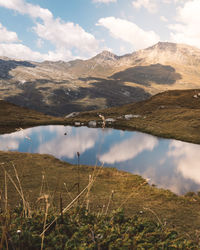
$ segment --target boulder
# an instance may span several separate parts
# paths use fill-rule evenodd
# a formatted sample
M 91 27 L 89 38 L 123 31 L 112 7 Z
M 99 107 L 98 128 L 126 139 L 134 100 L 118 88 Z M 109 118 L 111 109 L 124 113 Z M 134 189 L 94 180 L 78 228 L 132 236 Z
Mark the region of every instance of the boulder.
M 106 121 L 104 122 L 111 123 L 117 121 L 113 118 L 108 118 L 104 120 Z
M 65 118 L 72 118 L 77 116 L 77 114 L 78 116 L 80 112 L 73 112 L 65 116 Z
M 91 127 L 96 127 L 97 123 L 96 121 L 89 121 L 88 126 Z
M 75 122 L 74 125 L 76 126 L 80 126 L 82 124 L 79 122 Z
M 138 115 L 128 114 L 123 117 L 127 120 L 128 120 L 132 118 L 138 118 L 142 116 L 140 115 Z

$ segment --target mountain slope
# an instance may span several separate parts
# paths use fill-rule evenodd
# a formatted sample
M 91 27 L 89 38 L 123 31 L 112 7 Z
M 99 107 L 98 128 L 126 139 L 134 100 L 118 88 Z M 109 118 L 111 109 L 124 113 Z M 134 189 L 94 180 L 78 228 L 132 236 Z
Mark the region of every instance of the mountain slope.
M 59 122 L 63 123 L 61 119 L 42 114 L 42 113 L 15 105 L 2 100 L 0 100 L 0 134 L 5 133 L 12 132 L 16 130 L 17 129 L 25 128 L 27 127 L 41 125 L 52 124 L 56 123 L 57 125 Z
M 68 62 L 59 61 L 55 62 L 46 61 L 41 63 L 12 60 L 8 58 L 0 58 L 0 99 L 4 99 L 16 104 L 27 107 L 53 115 L 64 115 L 73 111 L 82 111 L 110 107 L 147 99 L 150 96 L 167 90 L 200 88 L 200 50 L 191 46 L 179 44 L 161 42 L 151 47 L 123 56 L 117 56 L 110 52 L 104 51 L 91 59 L 85 60 L 76 60 Z

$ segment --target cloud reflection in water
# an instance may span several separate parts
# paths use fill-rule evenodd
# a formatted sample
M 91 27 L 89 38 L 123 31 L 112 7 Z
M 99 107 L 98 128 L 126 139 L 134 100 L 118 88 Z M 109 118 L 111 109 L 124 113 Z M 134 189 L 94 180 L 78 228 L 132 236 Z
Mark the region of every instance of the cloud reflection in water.
M 13 150 L 18 150 L 19 148 L 20 143 L 24 141 L 26 139 L 30 137 L 28 136 L 32 133 L 31 132 L 30 130 L 22 130 L 9 134 L 1 135 L 0 144 L 0 150 L 4 151 Z
M 130 139 L 127 139 L 121 142 L 117 142 L 116 144 L 112 146 L 108 152 L 103 154 L 99 156 L 99 160 L 102 162 L 108 163 L 109 164 L 113 164 L 117 162 L 121 162 L 129 160 L 134 158 L 139 154 L 146 150 L 152 151 L 158 144 L 158 140 L 157 138 L 150 135 L 139 133 L 133 135 Z
M 77 152 L 81 154 L 85 152 L 87 150 L 93 147 L 98 138 L 98 131 L 94 129 L 91 129 L 91 131 L 87 130 L 83 127 L 79 128 L 80 129 L 73 134 L 72 131 L 68 131 L 66 136 L 64 136 L 64 131 L 65 133 L 66 129 L 64 130 L 61 126 L 61 129 L 57 128 L 57 133 L 61 135 L 61 136 L 56 137 L 49 141 L 41 144 L 38 149 L 39 154 L 40 153 L 44 153 L 51 154 L 59 158 L 63 157 L 74 158 Z
M 200 146 L 195 144 L 188 143 L 179 141 L 172 141 L 169 146 L 170 150 L 169 149 L 168 155 L 172 157 L 177 167 L 177 171 L 182 174 L 185 178 L 188 178 L 194 181 L 199 184 L 200 184 Z

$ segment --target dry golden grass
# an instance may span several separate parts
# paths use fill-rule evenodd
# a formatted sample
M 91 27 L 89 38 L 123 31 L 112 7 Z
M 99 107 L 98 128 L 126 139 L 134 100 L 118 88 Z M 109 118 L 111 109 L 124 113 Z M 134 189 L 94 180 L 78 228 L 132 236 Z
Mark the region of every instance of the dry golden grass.
M 99 214 L 106 213 L 114 209 L 122 207 L 127 215 L 131 215 L 143 213 L 144 217 L 153 218 L 157 221 L 159 220 L 168 227 L 173 227 L 184 235 L 187 233 L 194 236 L 195 231 L 200 227 L 200 216 L 199 212 L 200 202 L 200 198 L 196 195 L 190 196 L 178 196 L 167 190 L 160 189 L 148 185 L 145 179 L 139 176 L 116 170 L 117 169 L 85 166 L 80 165 L 80 192 L 85 191 L 79 198 L 79 204 L 88 206 L 90 211 L 94 211 Z M 7 200 L 8 207 L 12 208 L 19 203 L 20 198 L 23 202 L 22 196 L 16 191 L 11 179 L 7 178 L 7 199 L 5 199 L 5 179 L 4 172 L 5 170 L 19 187 L 18 181 L 16 178 L 16 171 L 22 188 L 24 200 L 33 208 L 38 206 L 38 198 L 47 195 L 49 204 L 54 207 L 60 207 L 60 195 L 62 198 L 62 207 L 68 209 L 75 205 L 77 201 L 77 189 L 78 171 L 77 166 L 65 163 L 48 155 L 30 154 L 26 153 L 8 152 L 0 152 L 0 162 L 1 166 L 0 173 L 0 180 L 2 193 L 1 196 L 1 208 L 4 209 L 6 200 Z M 95 180 L 90 188 L 88 188 L 89 176 L 92 176 L 90 180 Z M 15 166 L 16 170 L 14 170 L 13 165 Z
M 169 91 L 158 94 L 145 101 L 130 104 L 119 107 L 115 107 L 102 110 L 83 112 L 76 118 L 66 120 L 70 123 L 73 124 L 75 120 L 86 123 L 91 120 L 95 120 L 100 121 L 99 114 L 102 114 L 106 118 L 111 117 L 116 119 L 116 122 L 110 125 L 106 125 L 114 128 L 130 130 L 136 130 L 167 138 L 172 138 L 195 143 L 200 143 L 200 97 L 194 98 L 200 91 L 198 90 L 175 90 L 173 91 Z M 129 120 L 117 118 L 126 114 L 131 114 L 140 115 L 140 118 L 133 118 Z
M 33 126 L 43 125 L 50 124 L 55 124 L 63 123 L 63 119 L 45 115 L 42 113 L 36 112 L 36 111 L 25 108 L 20 107 L 10 103 L 0 100 L 0 134 L 5 133 L 13 132 L 14 131 L 18 128 L 25 128 Z

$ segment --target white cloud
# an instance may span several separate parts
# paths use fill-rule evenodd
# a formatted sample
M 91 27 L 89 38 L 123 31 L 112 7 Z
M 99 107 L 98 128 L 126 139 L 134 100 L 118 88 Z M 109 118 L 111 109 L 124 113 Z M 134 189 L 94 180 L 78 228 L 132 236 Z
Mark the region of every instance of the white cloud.
M 160 16 L 160 20 L 164 22 L 168 22 L 168 19 L 164 16 Z
M 0 42 L 8 43 L 13 42 L 18 42 L 19 40 L 17 34 L 15 32 L 9 31 L 0 23 Z
M 52 13 L 47 9 L 42 8 L 38 5 L 34 5 L 27 2 L 23 0 L 11 0 L 3 1 L 5 0 L 0 0 L 0 6 L 11 9 L 20 13 L 29 15 L 34 20 L 35 24 L 34 30 L 40 39 L 50 41 L 55 47 L 55 51 L 50 51 L 47 55 L 36 52 L 31 51 L 31 49 L 24 45 L 17 46 L 20 48 L 25 47 L 26 51 L 31 53 L 30 58 L 41 58 L 38 60 L 42 60 L 48 57 L 49 59 L 54 60 L 70 60 L 77 57 L 75 55 L 73 58 L 71 51 L 76 51 L 78 56 L 83 58 L 95 55 L 98 51 L 98 42 L 93 35 L 87 32 L 80 26 L 71 22 L 65 22 L 59 18 L 54 18 Z M 16 45 L 10 44 L 10 47 L 16 48 Z M 14 53 L 12 57 L 18 57 Z M 0 47 L 5 47 L 4 45 L 0 44 Z M 18 54 L 22 53 L 20 49 Z M 4 48 L 0 48 L 0 50 L 4 50 Z M 38 45 L 38 39 L 36 43 Z
M 152 136 L 138 133 L 136 135 L 129 139 L 116 144 L 110 148 L 110 150 L 106 153 L 100 156 L 99 155 L 99 160 L 104 163 L 113 164 L 117 162 L 121 162 L 129 160 L 134 158 L 145 150 L 149 150 L 152 151 L 158 143 L 158 139 Z M 137 145 L 137 147 L 134 146 Z
M 120 39 L 131 44 L 136 50 L 138 49 L 142 49 L 155 44 L 156 43 L 160 40 L 160 37 L 153 31 L 146 31 L 137 26 L 135 23 L 123 19 L 112 17 L 106 17 L 108 18 L 103 18 L 99 19 L 97 25 L 102 26 L 108 29 L 111 35 L 115 38 Z
M 200 17 L 199 13 L 200 7 L 200 1 L 198 0 L 192 0 L 187 2 L 181 7 L 177 7 L 177 14 L 176 19 L 177 23 L 169 25 L 169 28 L 172 30 L 171 35 L 171 39 L 173 42 L 184 43 L 199 47 L 200 49 L 200 31 L 198 28 L 200 24 Z
M 98 47 L 98 44 L 96 40 L 92 34 L 85 32 L 83 28 L 82 28 L 78 25 L 70 22 L 66 23 L 63 23 L 60 19 L 53 19 L 46 21 L 45 19 L 43 24 L 42 24 L 38 22 L 34 28 L 35 31 L 40 38 L 47 40 L 51 42 L 55 45 L 58 51 L 60 50 L 64 52 L 66 48 L 67 49 L 70 49 L 75 48 L 79 50 L 80 54 L 84 55 L 87 53 L 91 55 L 93 55 L 94 51 L 97 51 Z
M 42 8 L 38 5 L 34 5 L 26 2 L 27 1 L 21 0 L 9 0 L 3 1 L 5 0 L 0 0 L 0 6 L 10 9 L 14 10 L 22 14 L 27 14 L 34 18 L 39 18 L 37 17 L 44 19 L 52 19 L 53 17 L 52 13 L 47 9 Z
M 158 12 L 160 5 L 161 4 L 174 4 L 179 5 L 185 2 L 190 1 L 192 0 L 134 0 L 132 3 L 133 7 L 137 9 L 139 9 L 143 8 L 147 9 L 147 11 L 151 13 L 155 13 Z
M 38 48 L 41 48 L 43 46 L 44 42 L 41 38 L 39 38 L 36 43 Z
M 136 0 L 132 2 L 132 6 L 133 4 L 134 8 L 139 9 L 143 7 L 147 9 L 150 13 L 154 13 L 158 11 L 158 8 L 156 0 Z
M 12 9 L 18 11 L 22 10 L 24 6 L 24 1 L 22 0 L 9 0 L 3 1 L 5 0 L 0 0 L 0 6 L 10 9 Z
M 65 50 L 65 54 L 64 54 L 60 51 L 50 51 L 46 54 L 43 54 L 39 52 L 31 50 L 30 48 L 22 44 L 12 43 L 0 43 L 0 56 L 4 56 L 8 57 L 13 58 L 24 60 L 39 61 L 48 60 L 55 61 L 60 60 L 64 60 L 67 58 L 73 58 L 73 57 L 70 50 Z
M 117 0 L 93 0 L 94 3 L 104 3 L 117 2 Z

